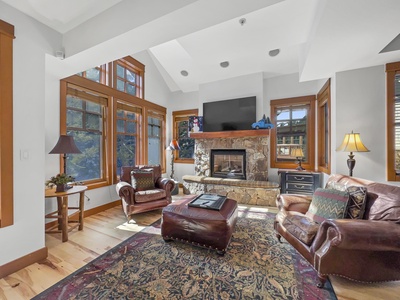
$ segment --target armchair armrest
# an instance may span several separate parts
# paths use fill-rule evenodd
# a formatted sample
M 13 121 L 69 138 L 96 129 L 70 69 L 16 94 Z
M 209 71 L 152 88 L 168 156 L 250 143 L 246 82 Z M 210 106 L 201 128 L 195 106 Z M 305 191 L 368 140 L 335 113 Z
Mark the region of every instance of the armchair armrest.
M 296 211 L 304 214 L 307 212 L 312 199 L 312 196 L 308 195 L 298 194 L 280 194 L 277 198 L 276 203 L 279 210 L 294 211 Z
M 159 177 L 156 181 L 155 185 L 156 185 L 157 188 L 163 189 L 167 191 L 167 193 L 170 193 L 175 187 L 175 181 L 171 179 L 167 178 Z
M 326 220 L 322 223 L 313 243 L 314 250 L 318 250 L 323 245 L 328 245 L 344 249 L 375 251 L 393 251 L 400 252 L 400 225 L 387 221 L 354 220 L 344 219 L 337 219 L 335 220 Z
M 121 181 L 116 186 L 116 191 L 117 193 L 121 198 L 124 201 L 128 204 L 133 205 L 135 202 L 135 189 L 129 183 Z

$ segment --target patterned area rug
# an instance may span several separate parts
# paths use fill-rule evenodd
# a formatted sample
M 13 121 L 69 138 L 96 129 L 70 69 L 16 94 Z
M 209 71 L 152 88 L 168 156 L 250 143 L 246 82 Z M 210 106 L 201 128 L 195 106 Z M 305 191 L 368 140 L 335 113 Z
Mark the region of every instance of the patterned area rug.
M 329 282 L 323 290 L 316 287 L 317 277 L 310 265 L 286 242 L 281 244 L 277 241 L 273 228 L 274 214 L 263 212 L 255 208 L 241 208 L 237 225 L 227 252 L 224 256 L 217 255 L 215 251 L 208 250 L 177 242 L 165 243 L 160 235 L 160 220 L 136 234 L 32 299 L 180 299 L 321 299 L 325 300 L 337 299 Z

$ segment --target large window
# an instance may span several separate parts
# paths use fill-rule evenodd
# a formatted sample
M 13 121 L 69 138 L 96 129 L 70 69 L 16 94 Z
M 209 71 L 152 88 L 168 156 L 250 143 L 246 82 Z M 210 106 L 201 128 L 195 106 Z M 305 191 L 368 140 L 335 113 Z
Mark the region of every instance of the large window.
M 194 163 L 194 152 L 195 140 L 192 138 L 190 138 L 189 129 L 189 117 L 198 115 L 198 109 L 187 110 L 175 111 L 172 113 L 173 117 L 173 136 L 178 142 L 180 146 L 180 150 L 175 152 L 175 162 L 184 163 Z
M 298 155 L 297 149 L 301 149 L 303 153 L 303 167 L 309 170 L 314 170 L 314 155 L 315 139 L 314 135 L 315 113 L 315 96 L 308 96 L 275 100 L 271 100 L 271 119 L 275 127 L 271 131 L 271 167 L 276 168 L 294 168 Z
M 159 164 L 163 167 L 164 153 L 163 149 L 164 141 L 164 116 L 155 112 L 150 112 L 148 118 L 147 126 L 148 126 L 147 134 L 148 136 L 148 164 L 155 165 Z
M 73 136 L 77 146 L 82 152 L 82 154 L 71 154 L 67 155 L 67 168 L 66 173 L 75 177 L 76 181 L 97 182 L 106 180 L 106 158 L 105 127 L 106 108 L 109 100 L 106 96 L 100 95 L 92 91 L 83 91 L 68 87 L 66 99 L 66 130 L 67 134 Z
M 5 22 L 0 20 L 0 104 L 0 139 L 1 143 L 0 160 L 0 227 L 5 227 L 13 224 L 13 116 L 13 50 L 14 26 Z
M 317 154 L 318 170 L 327 174 L 330 174 L 331 166 L 331 160 L 330 147 L 331 143 L 330 138 L 331 134 L 330 133 L 330 114 L 331 110 L 330 105 L 330 80 L 328 80 L 317 95 L 318 115 L 317 119 L 318 121 L 317 125 L 318 131 L 318 149 Z
M 102 65 L 87 70 L 79 73 L 76 75 L 84 77 L 88 79 L 99 83 L 106 84 L 107 80 L 107 65 Z
M 138 160 L 137 158 L 138 150 L 139 138 L 138 138 L 141 113 L 142 109 L 134 106 L 119 102 L 117 102 L 116 121 L 116 145 L 115 149 L 116 157 L 116 175 L 120 177 L 121 167 L 124 166 L 134 166 Z
M 388 181 L 400 181 L 400 62 L 386 64 L 387 80 L 387 177 Z

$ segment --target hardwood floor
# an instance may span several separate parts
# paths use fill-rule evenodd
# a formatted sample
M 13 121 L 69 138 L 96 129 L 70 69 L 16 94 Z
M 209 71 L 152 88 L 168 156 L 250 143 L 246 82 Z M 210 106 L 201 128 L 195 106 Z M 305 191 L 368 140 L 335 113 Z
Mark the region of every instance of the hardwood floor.
M 84 230 L 80 231 L 75 230 L 69 233 L 69 241 L 62 243 L 60 234 L 46 234 L 46 245 L 49 251 L 48 258 L 43 262 L 31 265 L 0 280 L 0 299 L 14 300 L 25 299 L 30 299 L 49 287 L 75 271 L 84 265 L 157 220 L 161 214 L 161 210 L 136 215 L 128 225 L 120 207 L 114 207 L 98 214 L 85 218 Z M 360 284 L 340 278 L 330 278 L 339 300 L 377 300 L 400 299 L 400 282 L 381 284 Z M 267 211 L 276 212 L 276 208 L 262 208 Z

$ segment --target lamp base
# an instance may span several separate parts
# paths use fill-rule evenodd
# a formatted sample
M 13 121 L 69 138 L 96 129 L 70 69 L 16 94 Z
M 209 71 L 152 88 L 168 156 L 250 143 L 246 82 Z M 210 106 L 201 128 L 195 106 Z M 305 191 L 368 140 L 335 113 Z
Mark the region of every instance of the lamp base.
M 301 166 L 302 161 L 301 157 L 297 157 L 298 162 L 298 166 L 297 166 L 296 170 L 300 171 L 304 171 L 305 170 L 302 166 L 302 164 Z
M 295 169 L 299 171 L 304 171 L 305 169 L 300 165 Z

